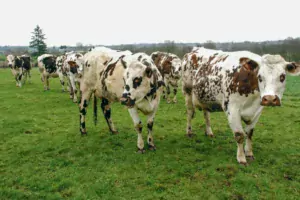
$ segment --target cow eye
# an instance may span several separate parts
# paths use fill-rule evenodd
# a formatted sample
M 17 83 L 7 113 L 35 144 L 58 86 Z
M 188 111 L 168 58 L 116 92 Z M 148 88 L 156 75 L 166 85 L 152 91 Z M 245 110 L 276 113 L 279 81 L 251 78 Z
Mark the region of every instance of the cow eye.
M 284 82 L 285 81 L 285 77 L 286 75 L 285 74 L 281 74 L 280 77 L 280 82 Z

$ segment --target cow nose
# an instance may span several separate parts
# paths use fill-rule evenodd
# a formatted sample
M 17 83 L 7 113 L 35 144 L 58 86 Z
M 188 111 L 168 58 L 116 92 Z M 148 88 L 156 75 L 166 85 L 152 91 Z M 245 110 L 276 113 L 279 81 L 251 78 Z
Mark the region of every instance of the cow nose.
M 263 96 L 261 103 L 262 106 L 281 106 L 281 104 L 278 96 L 276 95 L 267 95 Z
M 12 67 L 12 64 L 8 64 L 9 67 Z

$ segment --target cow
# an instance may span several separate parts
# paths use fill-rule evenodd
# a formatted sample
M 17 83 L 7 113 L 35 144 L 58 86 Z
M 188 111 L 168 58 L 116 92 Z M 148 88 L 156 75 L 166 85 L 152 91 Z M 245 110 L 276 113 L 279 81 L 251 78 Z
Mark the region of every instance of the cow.
M 64 87 L 65 87 L 64 77 L 64 73 L 65 73 L 61 67 L 60 63 L 63 62 L 64 57 L 59 57 L 57 61 L 57 57 L 51 54 L 43 54 L 37 58 L 38 62 L 38 66 L 41 76 L 41 81 L 44 82 L 44 89 L 45 91 L 50 90 L 49 83 L 49 79 L 50 77 L 55 78 L 59 77 L 61 85 L 62 85 L 62 89 L 63 93 L 65 91 Z
M 252 148 L 252 137 L 254 132 L 254 128 L 262 112 L 264 106 L 280 106 L 286 82 L 286 74 L 295 75 L 300 75 L 300 65 L 293 62 L 287 62 L 279 55 L 265 55 L 261 56 L 247 51 L 226 52 L 207 49 L 203 48 L 198 48 L 184 56 L 183 64 L 182 89 L 185 96 L 187 111 L 187 135 L 192 137 L 192 132 L 191 121 L 195 112 L 195 107 L 203 110 L 206 126 L 206 135 L 210 136 L 214 136 L 210 124 L 210 112 L 214 109 L 215 105 L 220 105 L 228 119 L 229 125 L 234 135 L 237 145 L 237 160 L 240 164 L 247 165 L 246 157 L 250 160 L 254 159 Z M 245 138 L 246 140 L 245 150 L 243 144 Z M 242 126 L 242 120 L 245 124 L 245 127 Z
M 164 52 L 152 52 L 151 57 L 163 77 L 164 81 L 166 85 L 166 96 L 164 90 L 164 96 L 162 97 L 166 98 L 168 103 L 172 102 L 171 101 L 169 96 L 170 94 L 170 86 L 174 87 L 173 88 L 174 95 L 173 102 L 176 103 L 177 101 L 176 97 L 178 85 L 179 80 L 181 76 L 182 67 L 181 66 L 181 61 L 179 57 L 173 54 Z
M 80 115 L 80 131 L 82 135 L 87 134 L 85 123 L 85 119 L 88 103 L 92 94 L 94 97 L 94 121 L 96 122 L 97 117 L 96 112 L 97 98 L 102 98 L 101 108 L 110 130 L 114 134 L 118 133 L 111 118 L 111 111 L 110 104 L 113 102 L 119 102 L 128 107 L 129 112 L 133 120 L 135 128 L 138 134 L 138 139 L 137 144 L 139 153 L 145 153 L 143 138 L 142 140 L 142 124 L 137 111 L 139 110 L 148 117 L 147 125 L 148 129 L 148 146 L 150 150 L 155 150 L 155 147 L 152 134 L 153 123 L 154 117 L 158 107 L 160 99 L 161 89 L 163 85 L 162 77 L 153 62 L 150 56 L 142 53 L 131 55 L 131 52 L 110 52 L 92 51 L 84 55 L 85 64 L 83 70 L 80 87 L 81 93 L 81 100 L 79 105 Z
M 70 99 L 72 99 L 74 103 L 77 103 L 77 89 L 76 84 L 79 85 L 80 83 L 80 76 L 81 78 L 84 63 L 82 54 L 77 52 L 69 52 L 71 53 L 66 53 L 66 57 L 64 65 L 65 70 L 66 69 L 70 87 Z
M 29 78 L 29 82 L 31 82 L 31 74 L 30 72 L 31 68 L 30 57 L 26 55 L 19 56 L 9 55 L 7 57 L 8 65 L 11 69 L 12 73 L 15 78 L 17 87 L 22 87 L 22 85 L 26 80 L 28 76 Z

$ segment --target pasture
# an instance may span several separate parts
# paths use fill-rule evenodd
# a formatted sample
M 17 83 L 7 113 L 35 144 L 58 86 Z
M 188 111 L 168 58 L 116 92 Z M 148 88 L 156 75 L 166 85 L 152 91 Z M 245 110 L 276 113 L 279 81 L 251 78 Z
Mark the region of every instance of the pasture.
M 32 84 L 26 83 L 23 88 L 16 88 L 14 80 L 9 69 L 0 69 L 0 132 L 1 137 L 0 172 L 0 199 L 147 199 L 298 199 L 300 195 L 300 81 L 299 77 L 288 77 L 287 86 L 283 100 L 283 106 L 278 108 L 266 107 L 255 129 L 253 141 L 254 155 L 256 159 L 247 167 L 241 166 L 236 162 L 236 143 L 229 127 L 224 112 L 212 113 L 212 128 L 217 138 L 209 138 L 204 135 L 204 121 L 202 112 L 197 112 L 196 117 L 193 121 L 193 129 L 197 136 L 191 139 L 185 137 L 186 119 L 184 100 L 180 89 L 177 104 L 168 104 L 162 99 L 161 103 L 154 122 L 153 132 L 157 150 L 153 152 L 148 151 L 144 154 L 137 154 L 136 142 L 137 138 L 132 121 L 126 109 L 119 103 L 114 103 L 112 107 L 112 117 L 119 132 L 119 135 L 111 135 L 99 107 L 98 110 L 98 124 L 94 127 L 91 103 L 89 106 L 87 116 L 87 126 L 88 136 L 82 137 L 79 132 L 79 113 L 77 105 L 71 102 L 67 93 L 62 93 L 58 79 L 50 79 L 50 91 L 44 92 L 37 68 L 32 70 Z M 145 117 L 142 117 L 144 138 L 146 143 L 147 128 Z

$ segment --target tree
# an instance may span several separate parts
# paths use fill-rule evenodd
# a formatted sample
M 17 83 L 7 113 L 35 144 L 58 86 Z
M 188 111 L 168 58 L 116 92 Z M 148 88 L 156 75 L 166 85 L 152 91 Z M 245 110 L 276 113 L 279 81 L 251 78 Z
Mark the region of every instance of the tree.
M 38 55 L 38 56 L 43 54 L 46 53 L 47 49 L 47 46 L 45 42 L 43 41 L 47 38 L 45 38 L 45 34 L 43 34 L 42 29 L 41 29 L 38 24 L 32 33 L 33 34 L 31 38 L 30 45 L 31 48 L 35 49 L 35 54 Z
M 210 49 L 216 49 L 216 45 L 213 41 L 209 40 L 207 41 L 205 41 L 207 42 L 203 44 L 204 47 Z

